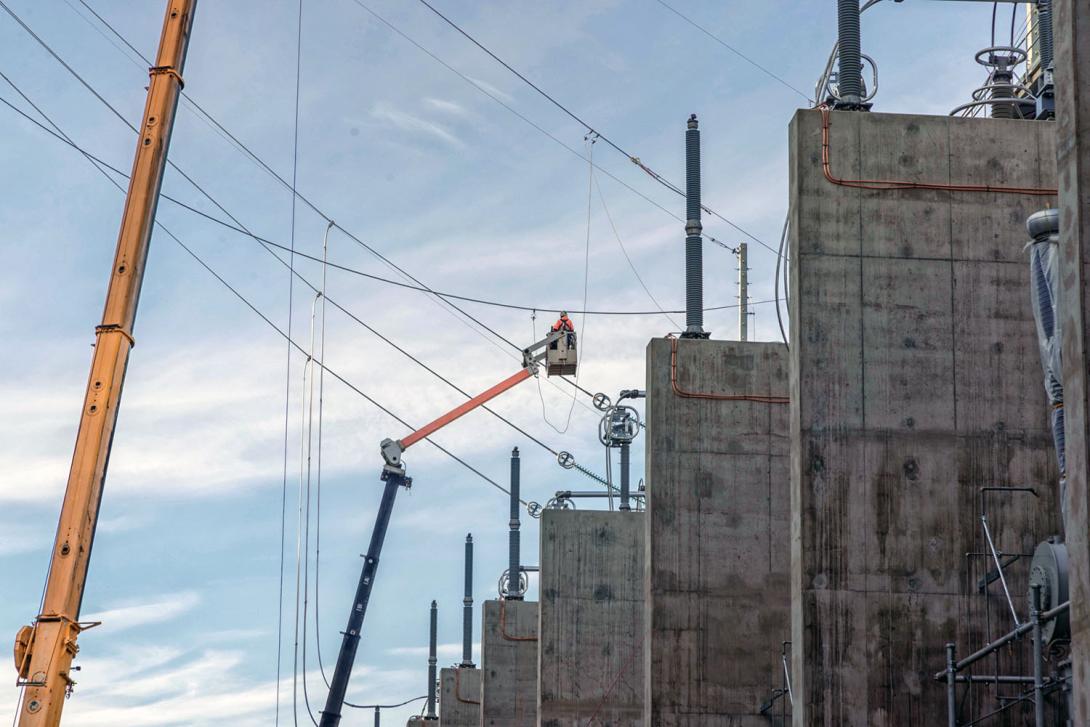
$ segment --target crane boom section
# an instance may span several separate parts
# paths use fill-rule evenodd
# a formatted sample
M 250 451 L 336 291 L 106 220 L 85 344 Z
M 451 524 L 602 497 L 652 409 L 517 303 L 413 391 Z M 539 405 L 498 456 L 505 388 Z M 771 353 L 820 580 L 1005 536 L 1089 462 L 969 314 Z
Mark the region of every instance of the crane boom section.
M 529 367 L 522 370 L 465 402 L 457 407 L 407 436 L 399 440 L 402 450 L 406 449 L 415 443 L 429 436 L 448 424 L 454 421 L 529 378 L 534 374 Z
M 59 724 L 65 698 L 75 683 L 71 675 L 71 663 L 78 650 L 77 635 L 87 625 L 78 621 L 126 369 L 133 341 L 132 332 L 180 89 L 196 0 L 168 0 L 156 65 L 149 70 L 150 81 L 101 324 L 95 328 L 96 342 L 70 472 L 59 520 L 42 609 L 33 626 L 20 630 L 16 647 L 19 684 L 25 688 L 18 716 L 20 727 L 54 727 Z

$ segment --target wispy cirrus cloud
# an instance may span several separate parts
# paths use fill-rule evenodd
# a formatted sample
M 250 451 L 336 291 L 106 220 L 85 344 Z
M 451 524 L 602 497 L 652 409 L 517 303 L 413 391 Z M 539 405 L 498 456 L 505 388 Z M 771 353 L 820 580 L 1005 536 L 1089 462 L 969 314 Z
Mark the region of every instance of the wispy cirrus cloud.
M 395 108 L 389 104 L 379 103 L 374 106 L 371 111 L 372 118 L 393 126 L 403 131 L 437 140 L 457 148 L 465 148 L 464 142 L 456 136 L 443 125 Z
M 464 117 L 469 115 L 469 111 L 462 105 L 456 102 L 432 97 L 424 98 L 424 104 L 428 107 L 436 111 L 458 117 Z
M 200 594 L 194 591 L 183 591 L 176 593 L 163 594 L 150 600 L 131 601 L 122 603 L 95 613 L 86 614 L 85 621 L 102 621 L 102 629 L 117 632 L 151 624 L 169 622 L 194 609 L 201 601 Z

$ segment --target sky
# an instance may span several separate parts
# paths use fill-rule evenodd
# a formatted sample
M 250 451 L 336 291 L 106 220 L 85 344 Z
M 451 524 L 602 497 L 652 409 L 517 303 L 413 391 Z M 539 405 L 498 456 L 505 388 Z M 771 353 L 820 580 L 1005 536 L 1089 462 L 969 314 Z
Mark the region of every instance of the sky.
M 518 348 L 538 339 L 558 310 L 651 311 L 684 307 L 682 201 L 563 113 L 414 0 L 362 0 L 369 8 L 461 74 L 457 75 L 378 20 L 355 0 L 303 0 L 301 30 L 298 2 L 204 1 L 198 5 L 170 159 L 209 194 L 206 198 L 175 169 L 166 171 L 163 193 L 224 220 L 209 196 L 256 235 L 321 259 L 327 220 L 293 195 L 192 107 L 195 102 L 337 224 L 326 244 L 329 262 L 388 279 L 402 279 L 343 229 L 436 290 L 534 308 L 535 312 L 465 303 L 469 321 L 424 294 L 337 269 L 325 270 L 325 305 L 255 241 L 164 200 L 157 219 L 260 312 L 360 390 L 416 426 L 461 403 L 463 396 L 381 339 L 376 331 L 465 390 L 479 392 L 519 369 Z M 323 669 L 330 674 L 380 496 L 378 442 L 409 431 L 355 392 L 288 351 L 284 339 L 159 228 L 155 230 L 81 618 L 104 623 L 80 636 L 79 683 L 64 712 L 66 726 L 308 724 L 324 702 Z M 609 139 L 676 184 L 684 180 L 684 120 L 696 112 L 702 128 L 704 202 L 736 225 L 705 215 L 705 232 L 728 245 L 749 242 L 751 300 L 774 298 L 775 249 L 787 210 L 787 126 L 823 68 L 836 32 L 835 2 L 673 0 L 673 6 L 804 94 L 777 82 L 654 0 L 572 0 L 457 3 L 439 0 L 436 7 Z M 0 431 L 0 638 L 34 619 L 44 580 L 124 196 L 77 152 L 0 105 L 0 163 L 4 171 L 0 279 L 1 391 L 9 406 Z M 399 702 L 425 693 L 428 606 L 439 601 L 440 666 L 460 661 L 462 545 L 467 532 L 476 539 L 475 599 L 494 598 L 506 557 L 508 496 L 424 442 L 404 455 L 414 486 L 397 501 L 348 696 L 356 703 Z M 966 100 L 985 75 L 971 56 L 990 42 L 990 3 L 882 2 L 863 16 L 863 49 L 881 69 L 875 111 L 942 114 Z M 604 474 L 606 463 L 591 402 L 543 377 L 498 398 L 492 407 L 546 446 L 479 410 L 433 438 L 488 478 L 506 486 L 511 448 L 520 448 L 524 499 L 545 503 L 557 490 L 596 488 L 584 475 L 560 468 L 549 449 L 570 451 L 584 467 Z M 133 133 L 6 14 L 0 11 L 0 69 L 81 147 L 122 170 L 131 168 Z M 77 0 L 3 0 L 129 123 L 140 123 L 147 68 Z M 573 316 L 580 333 L 580 386 L 610 395 L 643 385 L 646 342 L 680 328 L 684 315 Z M 165 3 L 147 0 L 86 0 L 143 55 L 154 56 Z M 736 303 L 737 261 L 729 249 L 705 243 L 705 304 Z M 779 340 L 774 306 L 753 305 L 751 339 Z M 704 324 L 716 339 L 737 336 L 736 310 L 709 311 Z M 523 515 L 523 563 L 537 564 L 537 522 Z M 322 264 L 297 257 L 297 272 L 321 289 Z M 15 712 L 18 692 L 0 688 L 0 718 Z M 0 97 L 35 115 L 11 86 L 0 82 Z M 402 724 L 418 704 L 383 714 L 383 724 Z M 642 440 L 633 450 L 633 482 L 643 478 Z M 342 724 L 372 725 L 372 713 L 355 711 Z M 296 126 L 296 38 L 301 37 Z

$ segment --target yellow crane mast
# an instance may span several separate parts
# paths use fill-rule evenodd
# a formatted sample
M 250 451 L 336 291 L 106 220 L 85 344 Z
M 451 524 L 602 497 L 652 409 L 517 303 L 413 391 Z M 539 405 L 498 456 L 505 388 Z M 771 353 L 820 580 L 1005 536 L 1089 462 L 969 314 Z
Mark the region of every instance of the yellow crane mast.
M 74 684 L 70 664 L 78 651 L 77 636 L 92 625 L 78 621 L 107 467 L 130 350 L 134 344 L 133 327 L 178 99 L 183 85 L 182 73 L 197 0 L 169 0 L 155 65 L 148 70 L 151 78 L 101 324 L 95 328 L 96 342 L 79 428 L 52 554 L 42 609 L 32 626 L 24 626 L 16 636 L 15 657 L 19 686 L 25 688 L 18 716 L 20 727 L 53 727 L 59 724 L 64 703 Z

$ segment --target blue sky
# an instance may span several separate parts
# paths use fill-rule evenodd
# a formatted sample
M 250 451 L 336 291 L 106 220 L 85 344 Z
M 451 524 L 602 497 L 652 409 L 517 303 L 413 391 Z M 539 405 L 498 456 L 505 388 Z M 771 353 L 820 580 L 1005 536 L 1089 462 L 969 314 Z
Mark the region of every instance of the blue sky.
M 284 341 L 160 231 L 154 236 L 83 612 L 105 623 L 80 638 L 82 677 L 64 715 L 67 725 L 268 725 L 275 711 L 286 351 Z M 588 213 L 588 165 L 377 22 L 352 0 L 305 1 L 303 28 L 297 187 L 340 224 L 436 289 L 543 308 L 536 323 L 524 312 L 467 305 L 472 315 L 520 345 L 532 341 L 556 306 L 582 308 Z M 77 153 L 0 106 L 4 267 L 0 268 L 3 392 L 10 411 L 0 424 L 0 638 L 32 619 L 42 587 L 123 198 Z M 670 179 L 682 182 L 684 120 L 695 111 L 703 129 L 705 202 L 765 242 L 776 243 L 786 210 L 788 121 L 802 100 L 651 0 L 440 3 L 466 29 L 615 141 Z M 441 665 L 459 660 L 462 541 L 468 531 L 477 539 L 476 599 L 493 598 L 506 553 L 507 497 L 425 443 L 405 455 L 416 485 L 398 501 L 349 694 L 356 702 L 395 701 L 424 693 L 428 603 L 439 600 Z M 295 82 L 296 3 L 204 0 L 199 6 L 185 75 L 188 93 L 281 175 L 291 177 Z M 379 494 L 378 441 L 406 430 L 345 387 L 326 378 L 323 402 L 321 561 L 318 613 L 323 662 L 331 670 Z M 965 100 L 984 75 L 970 57 L 989 42 L 990 4 L 912 1 L 880 4 L 864 16 L 864 47 L 882 68 L 876 111 L 942 113 Z M 655 299 L 671 310 L 683 304 L 682 227 L 662 211 L 599 172 L 590 210 L 589 309 L 654 309 L 626 263 L 605 212 Z M 327 295 L 467 390 L 482 390 L 519 368 L 508 350 L 420 294 L 331 270 Z M 834 2 L 677 2 L 678 8 L 803 91 L 811 90 L 835 35 Z M 291 233 L 291 196 L 184 103 L 179 111 L 170 157 L 255 233 L 288 245 Z M 84 147 L 123 170 L 131 165 L 132 133 L 10 19 L 0 12 L 0 68 Z M 326 363 L 404 418 L 421 424 L 461 401 L 461 396 L 331 307 L 325 326 Z M 76 0 L 7 0 L 14 10 L 133 124 L 142 113 L 146 75 Z M 376 12 L 564 143 L 583 153 L 585 131 L 414 1 L 365 0 Z M 252 241 L 163 201 L 158 218 L 278 325 L 288 324 L 288 279 L 285 269 Z M 593 487 L 587 478 L 558 468 L 552 455 L 484 412 L 476 412 L 435 437 L 487 475 L 506 484 L 509 450 L 522 449 L 524 496 L 543 502 L 557 489 Z M 661 316 L 575 318 L 582 331 L 581 384 L 611 394 L 642 385 L 645 343 L 675 327 Z M 567 449 L 595 472 L 605 470 L 595 411 L 577 401 L 565 432 L 571 389 L 529 382 L 496 402 L 494 408 L 555 449 Z M 292 724 L 292 671 L 299 482 L 306 402 L 303 357 L 293 356 L 290 387 L 281 721 Z M 145 55 L 154 55 L 165 4 L 146 0 L 88 0 Z M 599 141 L 594 162 L 679 215 L 683 202 Z M 705 250 L 706 304 L 731 304 L 736 296 L 734 256 L 710 244 Z M 395 274 L 336 230 L 329 240 L 329 259 L 379 276 Z M 774 255 L 752 243 L 750 281 L 753 300 L 771 300 Z M 320 256 L 325 221 L 300 204 L 294 241 L 301 251 Z M 314 295 L 295 286 L 292 335 L 309 347 Z M 163 190 L 203 210 L 219 213 L 172 169 Z M 312 609 L 306 674 L 315 714 L 325 694 L 314 656 Z M 760 340 L 778 339 L 774 308 L 759 304 L 751 328 Z M 736 335 L 735 312 L 709 312 L 705 325 L 718 338 Z M 524 562 L 537 563 L 536 523 L 524 518 Z M 705 231 L 733 245 L 745 238 L 713 217 Z M 15 711 L 16 689 L 0 689 L 0 714 Z M 299 272 L 318 282 L 321 266 L 301 260 Z M 383 724 L 401 724 L 412 711 L 387 712 Z M 634 478 L 642 476 L 643 444 L 636 442 Z M 0 95 L 26 109 L 6 83 Z M 370 715 L 355 714 L 345 724 L 370 724 Z M 299 720 L 309 722 L 299 691 Z

